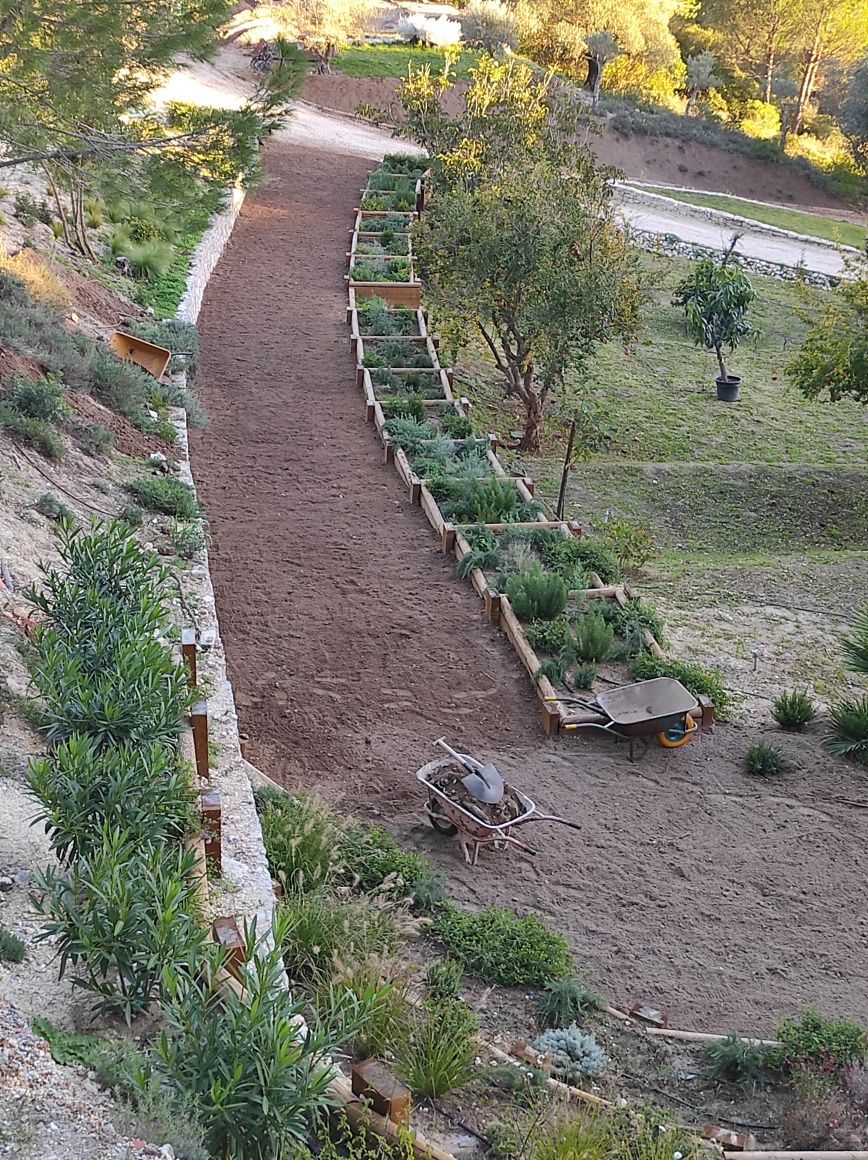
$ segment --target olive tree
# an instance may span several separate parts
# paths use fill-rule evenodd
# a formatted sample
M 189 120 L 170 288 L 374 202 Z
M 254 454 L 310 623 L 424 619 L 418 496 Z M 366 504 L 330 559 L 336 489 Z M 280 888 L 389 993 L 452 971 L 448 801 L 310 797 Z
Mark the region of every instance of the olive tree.
M 598 345 L 616 336 L 626 338 L 634 334 L 639 324 L 640 280 L 635 254 L 615 220 L 607 173 L 597 168 L 590 154 L 576 152 L 570 169 L 564 169 L 544 155 L 521 151 L 492 178 L 471 188 L 459 185 L 435 190 L 428 211 L 416 228 L 413 244 L 430 303 L 461 344 L 478 335 L 488 349 L 501 376 L 506 393 L 520 399 L 526 413 L 522 449 L 539 450 L 541 424 L 552 396 L 562 390 L 568 373 L 581 373 Z

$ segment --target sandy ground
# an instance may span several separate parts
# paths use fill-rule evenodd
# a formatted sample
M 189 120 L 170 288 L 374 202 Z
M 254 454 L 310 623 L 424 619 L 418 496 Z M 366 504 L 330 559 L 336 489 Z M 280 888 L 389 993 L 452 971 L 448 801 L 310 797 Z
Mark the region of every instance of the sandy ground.
M 410 508 L 394 474 L 382 466 L 355 387 L 345 331 L 344 240 L 366 164 L 313 139 L 308 146 L 283 137 L 266 152 L 266 184 L 251 196 L 208 291 L 201 321 L 203 357 L 200 384 L 212 425 L 193 440 L 193 467 L 212 521 L 214 583 L 249 758 L 288 785 L 313 787 L 340 806 L 385 820 L 405 841 L 432 854 L 458 898 L 479 904 L 498 902 L 539 911 L 568 934 L 580 964 L 597 972 L 610 997 L 625 1005 L 640 999 L 668 1009 L 673 1023 L 718 1029 L 769 1030 L 777 1017 L 812 1001 L 826 1011 L 868 1017 L 868 972 L 861 951 L 868 923 L 857 851 L 868 835 L 868 814 L 839 802 L 864 796 L 857 773 L 824 755 L 818 735 L 781 739 L 795 770 L 776 784 L 751 782 L 740 770 L 743 751 L 762 730 L 726 725 L 676 754 L 653 748 L 638 766 L 604 737 L 546 742 L 538 729 L 538 702 L 507 643 L 482 622 L 479 601 L 453 578 L 419 512 Z M 532 834 L 538 857 L 485 854 L 475 871 L 464 866 L 456 846 L 425 827 L 412 771 L 429 757 L 431 739 L 442 734 L 497 764 L 545 808 L 582 820 L 582 833 L 545 825 Z

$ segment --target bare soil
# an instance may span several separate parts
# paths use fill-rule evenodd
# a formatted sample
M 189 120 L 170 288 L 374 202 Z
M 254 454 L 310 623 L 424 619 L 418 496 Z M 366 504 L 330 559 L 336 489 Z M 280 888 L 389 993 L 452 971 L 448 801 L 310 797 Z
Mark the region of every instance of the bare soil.
M 538 728 L 538 701 L 507 642 L 482 621 L 481 605 L 468 586 L 454 579 L 419 511 L 412 508 L 365 420 L 348 349 L 344 277 L 346 232 L 368 164 L 360 158 L 278 140 L 265 153 L 266 182 L 249 200 L 209 287 L 200 321 L 202 357 L 199 386 L 211 418 L 209 429 L 192 435 L 193 466 L 211 522 L 213 579 L 248 758 L 287 785 L 313 787 L 338 806 L 386 821 L 407 844 L 432 854 L 457 899 L 481 905 L 499 903 L 539 912 L 569 936 L 580 964 L 597 972 L 603 989 L 620 1007 L 638 1000 L 668 1011 L 671 1026 L 767 1032 L 778 1017 L 811 1002 L 828 1012 L 868 1018 L 868 972 L 863 953 L 868 921 L 859 851 L 868 836 L 868 812 L 842 803 L 868 797 L 856 770 L 823 754 L 818 729 L 804 737 L 773 734 L 795 766 L 776 782 L 750 780 L 741 770 L 745 747 L 764 733 L 754 726 L 721 726 L 678 752 L 652 746 L 643 762 L 631 767 L 622 748 L 598 736 L 546 741 Z M 521 831 L 540 850 L 536 858 L 483 852 L 475 869 L 465 866 L 458 843 L 436 835 L 424 821 L 414 770 L 432 756 L 431 741 L 438 735 L 488 761 L 544 808 L 582 821 L 581 833 L 546 824 Z
M 631 180 L 678 185 L 713 192 L 729 192 L 745 197 L 820 210 L 846 211 L 849 207 L 829 192 L 823 190 L 793 168 L 773 162 L 765 161 L 688 141 L 636 133 L 628 137 L 616 133 L 607 122 L 602 122 L 600 135 L 591 135 L 588 142 L 601 162 L 619 169 Z M 354 113 L 361 103 L 383 110 L 394 109 L 397 80 L 390 78 L 356 78 L 336 74 L 312 75 L 305 79 L 304 97 L 311 102 L 340 112 Z M 460 107 L 464 86 L 459 83 L 446 99 L 446 110 L 456 113 Z

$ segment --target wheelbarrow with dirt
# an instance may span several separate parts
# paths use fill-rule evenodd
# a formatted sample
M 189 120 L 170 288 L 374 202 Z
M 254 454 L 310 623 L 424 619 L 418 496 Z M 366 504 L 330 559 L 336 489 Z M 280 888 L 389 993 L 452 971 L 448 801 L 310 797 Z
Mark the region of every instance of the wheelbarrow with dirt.
M 437 832 L 449 836 L 458 835 L 468 864 L 475 867 L 482 845 L 498 849 L 513 846 L 530 855 L 536 855 L 536 850 L 515 836 L 512 831 L 531 822 L 556 822 L 578 830 L 581 824 L 556 815 L 540 813 L 530 798 L 504 780 L 494 766 L 481 763 L 468 754 L 459 753 L 447 745 L 443 737 L 433 743 L 446 751 L 445 755 L 423 765 L 416 773 L 417 779 L 425 786 L 427 793 L 426 812 L 432 826 Z
M 697 723 L 703 716 L 699 700 L 674 678 L 660 677 L 614 688 L 600 694 L 594 699 L 547 697 L 546 700 L 588 709 L 588 720 L 566 722 L 561 728 L 566 731 L 597 728 L 629 743 L 629 755 L 631 762 L 635 759 L 634 746 L 637 741 L 641 743 L 639 758 L 644 756 L 652 738 L 665 748 L 679 748 L 691 741 L 699 727 Z

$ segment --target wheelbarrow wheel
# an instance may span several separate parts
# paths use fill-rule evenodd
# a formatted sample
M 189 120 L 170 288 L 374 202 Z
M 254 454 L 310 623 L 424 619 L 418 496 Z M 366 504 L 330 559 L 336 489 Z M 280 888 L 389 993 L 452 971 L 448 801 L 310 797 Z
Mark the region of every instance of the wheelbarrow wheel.
M 657 733 L 657 741 L 663 748 L 678 748 L 692 740 L 695 724 L 693 719 L 688 712 L 682 720 L 669 729 Z
M 444 813 L 442 804 L 438 799 L 434 799 L 429 802 L 427 809 L 430 822 L 433 828 L 438 832 L 446 836 L 454 836 L 457 832 L 457 827 L 448 820 Z

